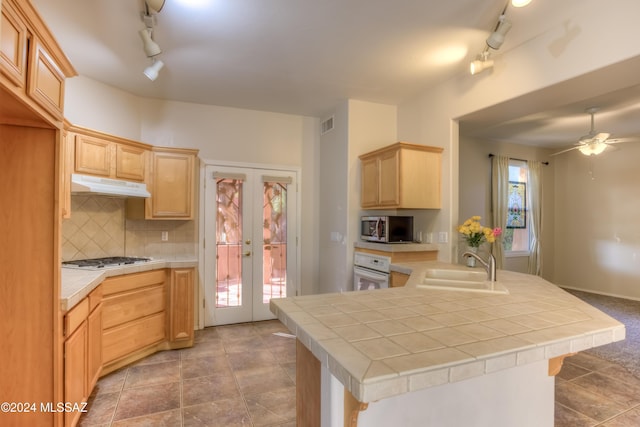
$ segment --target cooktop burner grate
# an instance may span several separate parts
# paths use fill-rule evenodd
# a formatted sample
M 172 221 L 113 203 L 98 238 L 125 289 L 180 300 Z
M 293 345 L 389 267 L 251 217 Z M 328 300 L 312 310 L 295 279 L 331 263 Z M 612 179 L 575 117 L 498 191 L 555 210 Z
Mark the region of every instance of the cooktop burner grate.
M 127 265 L 146 262 L 150 261 L 150 258 L 130 257 L 103 257 L 105 258 L 100 258 L 66 261 L 61 264 L 66 267 L 85 268 L 103 268 L 113 266 Z

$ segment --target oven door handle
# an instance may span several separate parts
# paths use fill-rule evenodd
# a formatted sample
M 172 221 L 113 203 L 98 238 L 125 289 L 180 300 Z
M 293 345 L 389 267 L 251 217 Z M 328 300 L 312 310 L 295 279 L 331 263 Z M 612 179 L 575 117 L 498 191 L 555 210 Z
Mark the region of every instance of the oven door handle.
M 355 267 L 354 271 L 358 275 L 364 278 L 372 280 L 385 280 L 388 278 L 389 274 L 387 273 L 374 271 L 370 270 L 360 267 Z

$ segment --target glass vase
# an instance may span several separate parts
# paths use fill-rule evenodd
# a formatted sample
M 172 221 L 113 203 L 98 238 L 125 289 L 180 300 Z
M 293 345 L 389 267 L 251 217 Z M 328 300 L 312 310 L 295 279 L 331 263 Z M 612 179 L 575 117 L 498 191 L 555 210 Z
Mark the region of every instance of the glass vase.
M 473 268 L 476 267 L 476 262 L 477 262 L 476 258 L 475 258 L 471 256 L 467 256 L 466 259 L 466 263 L 467 267 Z M 470 252 L 476 254 L 478 253 L 478 247 L 468 247 L 466 252 Z

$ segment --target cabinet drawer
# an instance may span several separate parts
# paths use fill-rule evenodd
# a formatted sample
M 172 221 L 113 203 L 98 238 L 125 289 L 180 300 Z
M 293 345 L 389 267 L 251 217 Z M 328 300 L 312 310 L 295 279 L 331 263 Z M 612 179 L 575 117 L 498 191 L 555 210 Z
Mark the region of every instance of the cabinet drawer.
M 165 299 L 164 284 L 105 297 L 103 301 L 103 329 L 108 329 L 121 324 L 165 310 Z
M 152 344 L 159 342 L 165 339 L 165 314 L 162 312 L 128 323 L 112 328 L 103 332 L 103 364 L 107 364 L 112 361 Z
M 65 315 L 64 320 L 64 325 L 65 337 L 69 337 L 84 321 L 87 317 L 89 313 L 89 302 L 87 298 L 85 298 L 75 306 Z
M 112 294 L 120 292 L 132 290 L 157 284 L 164 283 L 166 276 L 166 271 L 162 268 L 161 270 L 157 270 L 114 277 L 106 279 L 102 284 L 103 290 L 103 294 L 105 297 Z

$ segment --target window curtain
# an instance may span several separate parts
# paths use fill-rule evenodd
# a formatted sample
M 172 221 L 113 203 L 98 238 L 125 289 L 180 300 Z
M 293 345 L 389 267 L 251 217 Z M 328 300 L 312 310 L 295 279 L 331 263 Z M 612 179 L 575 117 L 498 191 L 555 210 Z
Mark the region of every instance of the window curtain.
M 530 253 L 528 263 L 528 274 L 540 275 L 542 266 L 540 238 L 542 225 L 542 163 L 538 161 L 528 161 L 528 184 L 529 215 L 530 235 L 531 239 L 530 244 Z
M 507 223 L 508 201 L 509 160 L 508 156 L 494 155 L 492 158 L 492 166 L 491 170 L 492 174 L 491 180 L 492 208 L 492 217 L 493 227 L 499 227 L 505 230 Z M 493 244 L 491 248 L 496 259 L 496 268 L 501 269 L 503 265 L 504 255 L 504 248 L 502 244 Z

